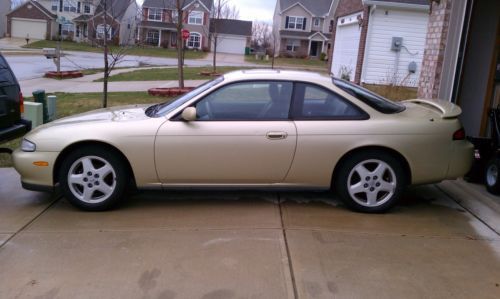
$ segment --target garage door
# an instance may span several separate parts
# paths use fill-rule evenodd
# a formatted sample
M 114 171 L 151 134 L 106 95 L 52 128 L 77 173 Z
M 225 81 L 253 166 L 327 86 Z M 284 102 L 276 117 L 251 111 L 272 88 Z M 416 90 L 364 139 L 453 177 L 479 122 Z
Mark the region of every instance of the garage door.
M 218 39 L 217 52 L 219 53 L 240 54 L 244 54 L 245 52 L 246 42 L 246 38 L 244 37 L 238 37 L 222 35 L 219 35 Z
M 25 38 L 29 35 L 29 39 L 46 39 L 46 32 L 47 25 L 46 27 L 47 22 L 44 20 L 36 20 L 16 19 L 12 19 L 11 28 L 11 36 L 19 38 Z
M 361 29 L 357 22 L 349 24 L 337 26 L 332 64 L 332 74 L 337 77 L 341 77 L 342 74 L 349 74 L 350 80 L 354 81 L 356 66 L 357 62 Z

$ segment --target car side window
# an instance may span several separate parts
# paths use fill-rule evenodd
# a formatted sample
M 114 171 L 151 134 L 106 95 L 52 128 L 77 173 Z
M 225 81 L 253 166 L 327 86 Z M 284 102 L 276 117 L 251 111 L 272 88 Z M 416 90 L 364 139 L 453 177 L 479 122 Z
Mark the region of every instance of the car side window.
M 331 119 L 338 120 L 361 119 L 367 119 L 367 114 L 357 107 L 339 95 L 322 87 L 305 83 L 297 83 L 295 89 L 295 102 L 294 117 L 300 119 L 323 119 L 327 120 Z
M 293 88 L 292 82 L 278 81 L 252 81 L 231 84 L 220 88 L 204 98 L 196 104 L 198 120 L 203 121 L 249 120 L 281 120 L 288 119 Z
M 13 84 L 15 83 L 15 79 L 14 79 L 12 74 L 7 64 L 7 63 L 3 57 L 0 57 L 0 84 L 6 84 L 4 83 Z

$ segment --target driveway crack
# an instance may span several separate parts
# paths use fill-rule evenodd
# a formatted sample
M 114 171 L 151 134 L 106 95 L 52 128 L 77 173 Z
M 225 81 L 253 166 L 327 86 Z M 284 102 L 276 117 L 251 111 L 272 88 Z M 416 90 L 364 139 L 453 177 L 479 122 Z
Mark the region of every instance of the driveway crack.
M 295 275 L 294 273 L 293 264 L 290 251 L 287 235 L 287 232 L 285 226 L 283 214 L 283 208 L 282 203 L 285 202 L 281 200 L 281 194 L 279 193 L 277 194 L 278 200 L 278 202 L 280 217 L 282 232 L 286 249 L 286 251 L 288 262 L 289 269 L 292 282 L 293 290 L 295 299 L 298 299 L 298 294 Z

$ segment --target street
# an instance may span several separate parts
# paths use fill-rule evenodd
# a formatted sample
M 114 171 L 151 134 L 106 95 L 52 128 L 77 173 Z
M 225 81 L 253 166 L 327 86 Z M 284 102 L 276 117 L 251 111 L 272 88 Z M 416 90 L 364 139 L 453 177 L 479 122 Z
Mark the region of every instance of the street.
M 53 61 L 40 54 L 34 54 L 32 55 L 6 55 L 5 57 L 10 65 L 15 75 L 19 81 L 43 77 L 46 72 L 51 71 L 55 71 L 56 67 Z M 76 70 L 102 68 L 104 67 L 103 54 L 86 52 L 70 52 L 63 52 L 66 54 L 61 60 L 61 70 Z M 162 58 L 156 57 L 134 56 L 129 55 L 120 60 L 116 67 L 133 67 L 156 66 L 177 66 L 177 58 Z M 248 65 L 244 61 L 241 55 L 225 55 L 221 54 L 217 61 L 220 66 L 243 66 Z M 212 56 L 208 55 L 205 59 L 193 60 L 185 60 L 186 66 L 208 66 L 212 65 Z
M 79 212 L 60 197 L 21 190 L 17 173 L 11 169 L 0 169 L 0 205 L 0 269 L 0 298 L 273 298 L 498 298 L 500 291 L 500 236 L 442 192 L 439 186 L 431 185 L 410 189 L 403 197 L 401 205 L 388 214 L 370 215 L 351 212 L 327 194 L 318 193 L 194 192 L 143 192 L 131 198 L 118 210 L 101 213 Z

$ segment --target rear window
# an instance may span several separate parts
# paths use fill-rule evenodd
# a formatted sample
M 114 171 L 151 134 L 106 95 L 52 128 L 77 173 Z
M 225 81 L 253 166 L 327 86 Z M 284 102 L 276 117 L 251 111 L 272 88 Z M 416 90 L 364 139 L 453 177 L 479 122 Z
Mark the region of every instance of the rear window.
M 366 89 L 347 81 L 335 78 L 332 79 L 334 85 L 346 92 L 357 98 L 374 109 L 382 113 L 387 114 L 392 114 L 401 112 L 405 110 L 405 106 L 391 101 L 376 94 Z

